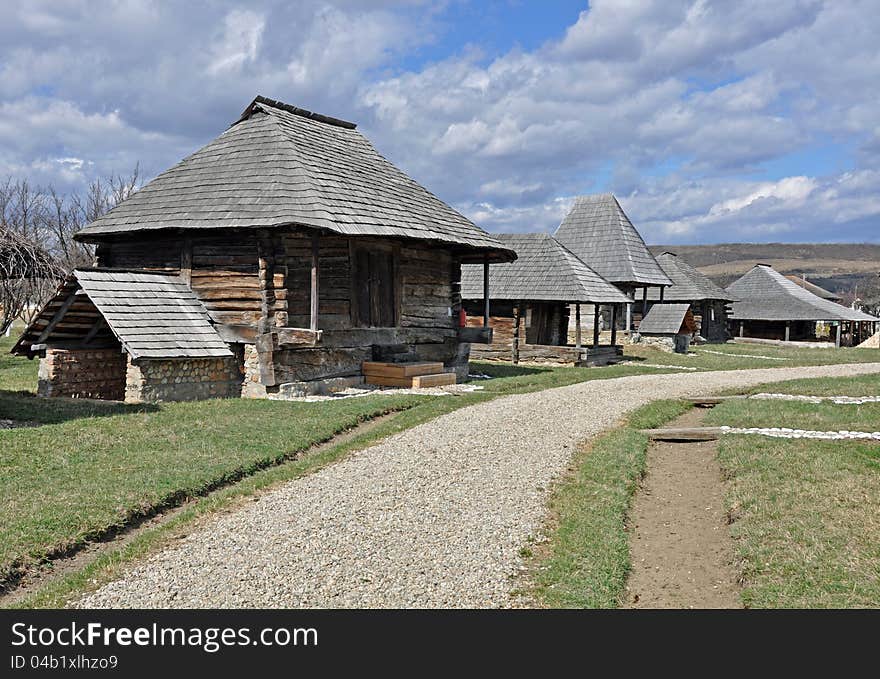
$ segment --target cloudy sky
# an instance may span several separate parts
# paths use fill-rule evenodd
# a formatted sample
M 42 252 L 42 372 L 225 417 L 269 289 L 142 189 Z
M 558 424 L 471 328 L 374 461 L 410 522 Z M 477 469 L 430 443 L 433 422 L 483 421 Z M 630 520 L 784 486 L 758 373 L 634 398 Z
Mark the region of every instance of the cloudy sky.
M 319 2 L 191 0 L 187 2 L 64 0 L 0 0 L 0 173 L 73 191 L 93 178 L 127 172 L 138 162 L 145 177 L 152 177 L 222 132 L 257 93 L 357 123 L 383 154 L 489 231 L 553 231 L 575 195 L 613 191 L 649 242 L 810 241 L 880 242 L 880 0 L 596 0 L 592 2 L 329 0 Z

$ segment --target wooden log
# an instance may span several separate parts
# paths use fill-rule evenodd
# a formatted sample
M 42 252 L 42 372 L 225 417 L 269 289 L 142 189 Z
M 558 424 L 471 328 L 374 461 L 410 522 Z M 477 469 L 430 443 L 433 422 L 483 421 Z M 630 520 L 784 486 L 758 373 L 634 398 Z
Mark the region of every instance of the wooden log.
M 612 309 L 611 316 L 611 344 L 612 346 L 616 345 L 617 335 L 617 304 L 612 304 L 611 309 Z
M 423 362 L 395 363 L 367 361 L 362 364 L 362 370 L 365 375 L 370 375 L 390 377 L 412 377 L 431 374 L 442 373 L 444 369 L 443 363 L 439 362 Z
M 62 319 L 75 300 L 77 296 L 75 292 L 70 294 L 57 310 L 48 324 L 38 337 L 37 343 L 41 343 L 45 342 L 52 332 Z
M 318 233 L 312 234 L 311 249 L 311 264 L 310 287 L 310 329 L 317 332 L 318 326 L 319 302 L 318 300 L 319 282 L 319 246 Z
M 703 408 L 713 407 L 728 400 L 743 399 L 747 397 L 740 395 L 735 395 L 731 396 L 715 396 L 693 397 L 679 399 L 698 407 L 705 407 Z
M 300 328 L 285 327 L 277 329 L 277 341 L 280 346 L 290 345 L 293 346 L 315 346 L 321 343 L 322 335 L 322 331 Z
M 484 328 L 489 326 L 490 312 L 490 302 L 489 279 L 489 260 L 488 255 L 484 255 L 483 268 L 483 292 L 484 300 L 483 323 Z
M 593 333 L 593 347 L 598 347 L 599 343 L 599 335 L 600 331 L 599 326 L 600 312 L 600 308 L 598 304 L 594 304 L 594 310 Z
M 431 374 L 412 377 L 412 386 L 416 388 L 422 388 L 442 386 L 456 384 L 456 373 L 438 373 L 436 374 Z
M 520 301 L 514 309 L 514 318 L 512 344 L 512 360 L 515 366 L 519 363 L 520 353 L 519 354 L 520 342 L 519 334 L 520 336 L 521 315 L 522 301 Z
M 646 434 L 651 441 L 686 442 L 692 442 L 711 441 L 719 439 L 723 432 L 720 427 L 699 427 L 695 428 L 667 428 L 642 430 L 642 433 Z

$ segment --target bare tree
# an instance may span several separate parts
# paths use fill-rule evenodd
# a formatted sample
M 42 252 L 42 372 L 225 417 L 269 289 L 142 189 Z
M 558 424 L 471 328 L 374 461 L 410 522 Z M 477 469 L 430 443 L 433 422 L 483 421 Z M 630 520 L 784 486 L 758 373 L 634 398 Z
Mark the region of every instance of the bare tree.
M 4 334 L 15 319 L 23 318 L 29 323 L 35 314 L 52 293 L 65 272 L 56 260 L 32 240 L 0 225 L 0 334 Z
M 8 179 L 0 185 L 0 333 L 4 332 L 15 318 L 23 317 L 27 322 L 54 291 L 61 279 L 76 267 L 89 266 L 95 260 L 92 246 L 74 240 L 74 234 L 130 196 L 139 186 L 139 166 L 127 176 L 115 175 L 106 180 L 94 180 L 83 193 L 61 194 L 51 185 L 45 188 L 35 187 L 26 179 Z

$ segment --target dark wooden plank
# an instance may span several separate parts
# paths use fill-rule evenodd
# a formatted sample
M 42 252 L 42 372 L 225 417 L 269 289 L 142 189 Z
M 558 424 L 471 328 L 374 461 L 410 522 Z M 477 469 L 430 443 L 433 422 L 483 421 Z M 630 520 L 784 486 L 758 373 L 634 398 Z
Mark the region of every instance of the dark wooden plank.
M 642 432 L 648 435 L 649 440 L 656 441 L 684 442 L 689 441 L 711 441 L 719 439 L 722 434 L 722 429 L 719 427 L 700 427 L 696 428 L 667 428 L 642 430 Z

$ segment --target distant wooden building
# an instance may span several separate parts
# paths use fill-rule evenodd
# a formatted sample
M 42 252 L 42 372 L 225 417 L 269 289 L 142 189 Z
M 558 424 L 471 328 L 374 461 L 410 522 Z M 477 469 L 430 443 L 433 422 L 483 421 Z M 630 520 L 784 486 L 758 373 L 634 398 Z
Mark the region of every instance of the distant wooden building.
M 471 347 L 471 355 L 475 357 L 522 361 L 538 361 L 593 365 L 613 360 L 622 353 L 613 331 L 611 345 L 599 345 L 598 323 L 592 339 L 582 338 L 578 328 L 573 345 L 568 342 L 569 308 L 574 305 L 576 315 L 580 314 L 580 304 L 593 304 L 597 314 L 599 304 L 610 305 L 614 312 L 633 300 L 599 275 L 549 234 L 498 234 L 497 239 L 517 253 L 516 262 L 490 265 L 488 274 L 491 308 L 489 323 L 493 333 L 491 344 Z M 462 296 L 469 326 L 482 326 L 485 301 L 483 271 L 480 266 L 466 265 L 462 267 Z
M 817 333 L 817 327 L 830 326 L 832 335 L 829 339 L 839 346 L 853 346 L 868 338 L 875 332 L 880 319 L 835 303 L 815 295 L 776 271 L 769 265 L 759 264 L 725 289 L 738 300 L 731 304 L 731 333 L 737 337 L 793 341 L 816 341 L 821 339 Z
M 723 342 L 729 338 L 728 324 L 729 304 L 734 301 L 734 297 L 672 252 L 666 252 L 655 258 L 673 284 L 664 290 L 663 298 L 665 302 L 688 303 L 693 316 L 697 334 L 709 342 Z M 652 288 L 648 290 L 649 307 L 660 301 L 659 288 Z
M 673 284 L 660 266 L 613 194 L 607 193 L 577 197 L 574 204 L 555 232 L 554 237 L 593 270 L 626 294 L 636 299 L 641 295 L 641 304 L 636 304 L 635 312 L 643 314 L 647 309 L 647 297 L 649 288 L 656 288 L 662 300 L 664 288 Z M 631 304 L 626 307 L 627 312 L 622 327 L 628 330 L 632 325 L 633 309 Z
M 359 384 L 364 362 L 436 362 L 443 371 L 466 374 L 469 346 L 476 333 L 459 329 L 461 263 L 510 262 L 516 254 L 389 163 L 352 124 L 258 96 L 226 132 L 158 177 L 77 235 L 79 240 L 97 244 L 95 269 L 75 271 L 15 345 L 16 354 L 41 356 L 40 393 L 147 401 L 227 396 L 293 395 Z
M 818 297 L 838 304 L 842 302 L 842 297 L 826 289 L 807 280 L 805 276 L 787 275 L 785 277 Z

